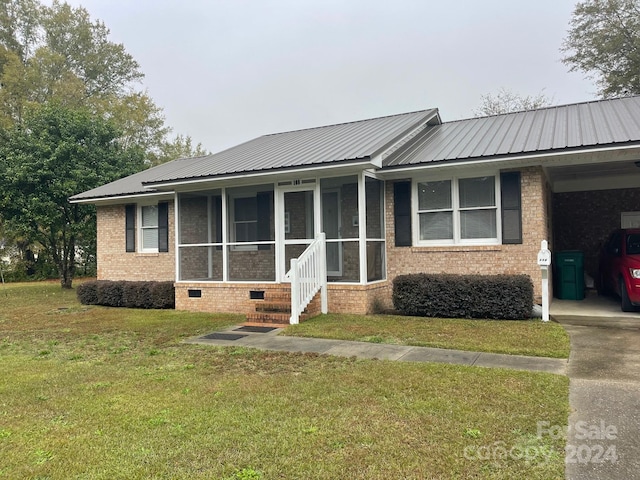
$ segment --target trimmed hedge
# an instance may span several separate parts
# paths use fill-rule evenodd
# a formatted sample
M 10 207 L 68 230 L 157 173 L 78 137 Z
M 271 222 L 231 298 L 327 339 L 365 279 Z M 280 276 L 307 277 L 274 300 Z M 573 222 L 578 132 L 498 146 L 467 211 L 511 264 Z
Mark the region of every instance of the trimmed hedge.
M 175 309 L 175 293 L 173 282 L 117 281 L 100 280 L 87 282 L 77 285 L 77 295 L 80 302 L 86 305 L 102 305 L 106 306 L 148 309 Z
M 533 285 L 529 276 L 525 275 L 464 275 L 442 274 L 410 274 L 396 277 L 393 283 L 393 302 L 395 309 L 405 315 L 447 318 L 520 319 L 530 319 L 534 301 L 533 296 Z

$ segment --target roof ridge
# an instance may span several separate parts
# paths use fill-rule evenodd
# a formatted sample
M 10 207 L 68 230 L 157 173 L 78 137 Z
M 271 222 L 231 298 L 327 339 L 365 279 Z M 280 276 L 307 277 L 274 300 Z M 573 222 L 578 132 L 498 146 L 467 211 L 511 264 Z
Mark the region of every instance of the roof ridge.
M 626 96 L 611 98 L 589 100 L 557 105 L 551 105 L 534 109 L 526 110 L 519 110 L 511 112 L 475 117 L 471 117 L 460 119 L 441 122 L 444 124 L 449 124 L 458 122 L 462 122 L 474 120 L 479 120 L 518 114 L 536 112 L 567 107 L 582 105 L 601 103 L 615 101 L 620 101 L 635 98 L 640 98 L 640 95 L 629 95 L 631 96 Z
M 276 132 L 262 135 L 262 137 L 267 137 L 291 133 L 304 132 L 304 131 L 315 130 L 339 126 L 366 122 L 376 120 L 386 119 L 394 117 L 404 116 L 409 115 L 420 113 L 426 113 L 432 111 L 438 110 L 435 106 L 434 108 L 430 108 L 395 114 L 379 116 L 377 117 L 337 123 L 319 126 L 285 131 L 281 132 Z

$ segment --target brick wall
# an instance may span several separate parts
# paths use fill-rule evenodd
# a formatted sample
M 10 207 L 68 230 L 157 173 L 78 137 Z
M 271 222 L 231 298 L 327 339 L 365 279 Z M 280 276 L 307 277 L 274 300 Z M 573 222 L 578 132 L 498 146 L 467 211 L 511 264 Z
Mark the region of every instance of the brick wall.
M 142 253 L 125 251 L 125 205 L 97 206 L 97 278 L 108 280 L 142 280 L 149 281 L 153 280 L 164 281 L 175 279 L 174 228 L 174 215 L 173 202 L 169 202 L 169 253 Z M 136 241 L 140 232 L 136 231 Z
M 550 227 L 548 211 L 549 188 L 543 170 L 537 166 L 521 169 L 522 219 L 523 244 L 514 245 L 421 247 L 395 247 L 393 204 L 393 182 L 387 182 L 386 203 L 387 257 L 387 276 L 388 284 L 385 292 L 379 292 L 379 301 L 387 306 L 391 306 L 391 283 L 396 276 L 409 273 L 497 274 L 526 274 L 531 277 L 537 302 L 541 299 L 541 272 L 536 260 L 541 240 L 549 239 Z

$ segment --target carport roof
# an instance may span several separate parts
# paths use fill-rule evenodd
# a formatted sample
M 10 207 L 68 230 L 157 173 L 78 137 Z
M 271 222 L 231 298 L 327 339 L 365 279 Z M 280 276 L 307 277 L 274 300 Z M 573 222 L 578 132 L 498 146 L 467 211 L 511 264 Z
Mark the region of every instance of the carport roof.
M 430 126 L 403 148 L 383 161 L 383 168 L 389 168 L 438 162 L 480 159 L 547 152 L 571 149 L 581 149 L 640 142 L 640 96 L 580 103 L 443 123 L 439 125 Z

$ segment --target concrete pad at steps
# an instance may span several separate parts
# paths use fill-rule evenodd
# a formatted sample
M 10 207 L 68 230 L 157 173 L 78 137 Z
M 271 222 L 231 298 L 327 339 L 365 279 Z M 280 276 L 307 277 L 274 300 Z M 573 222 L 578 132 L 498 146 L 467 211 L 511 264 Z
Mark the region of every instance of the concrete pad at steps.
M 472 366 L 480 354 L 478 352 L 474 352 L 454 350 L 450 350 L 422 347 L 413 347 L 407 354 L 400 358 L 401 361 L 425 362 L 448 363 Z
M 566 359 L 562 359 L 539 357 L 531 357 L 512 355 L 481 353 L 473 366 L 516 369 L 531 371 L 538 371 L 562 375 L 566 375 L 566 371 L 568 362 Z
M 397 360 L 407 354 L 413 347 L 384 344 L 376 344 L 361 342 L 340 341 L 333 347 L 324 353 L 331 355 L 347 357 L 353 357 L 369 359 L 392 360 Z

